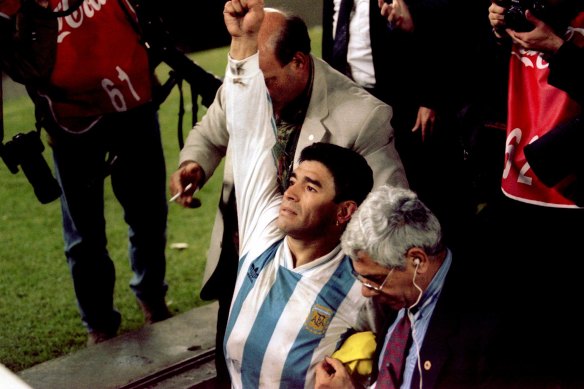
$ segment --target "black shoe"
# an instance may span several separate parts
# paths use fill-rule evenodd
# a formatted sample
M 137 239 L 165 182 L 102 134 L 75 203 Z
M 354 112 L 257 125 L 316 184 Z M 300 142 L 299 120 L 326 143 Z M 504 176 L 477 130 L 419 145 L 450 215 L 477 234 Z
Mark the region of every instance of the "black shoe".
M 139 299 L 138 298 L 138 303 L 144 315 L 145 321 L 147 324 L 151 324 L 165 320 L 173 316 L 169 310 L 164 300 L 152 303 L 147 303 Z
M 95 331 L 90 331 L 88 334 L 87 346 L 92 346 L 103 342 L 115 337 L 115 334 L 111 334 L 106 332 L 104 332 L 97 330 L 93 330 Z

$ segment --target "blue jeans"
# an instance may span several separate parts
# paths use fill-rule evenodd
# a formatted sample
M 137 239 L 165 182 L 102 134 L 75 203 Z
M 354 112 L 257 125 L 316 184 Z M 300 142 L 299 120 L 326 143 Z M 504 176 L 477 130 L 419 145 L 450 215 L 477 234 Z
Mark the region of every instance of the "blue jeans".
M 63 191 L 61 199 L 65 252 L 71 273 L 82 320 L 89 331 L 97 330 L 114 335 L 120 325 L 121 317 L 114 307 L 113 298 L 115 278 L 115 268 L 107 250 L 106 225 L 104 214 L 104 183 L 106 175 L 110 173 L 113 191 L 124 212 L 124 219 L 129 227 L 129 256 L 131 268 L 134 274 L 130 286 L 137 298 L 147 303 L 164 300 L 167 288 L 165 281 L 165 258 L 167 209 L 166 192 L 166 171 L 156 108 L 148 104 L 128 112 L 107 115 L 92 129 L 82 134 L 67 134 L 59 130 L 50 131 L 56 174 Z

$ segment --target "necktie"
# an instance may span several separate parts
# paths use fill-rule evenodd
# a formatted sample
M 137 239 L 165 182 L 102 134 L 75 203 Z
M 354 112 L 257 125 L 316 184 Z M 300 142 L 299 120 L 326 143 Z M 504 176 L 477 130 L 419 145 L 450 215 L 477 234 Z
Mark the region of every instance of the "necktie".
M 399 388 L 401 384 L 403 375 L 403 369 L 406 351 L 409 345 L 411 324 L 406 313 L 397 324 L 387 344 L 380 368 L 376 386 L 376 389 L 390 389 Z
M 353 7 L 353 0 L 341 0 L 337 21 L 334 44 L 333 45 L 332 59 L 331 64 L 334 68 L 347 75 L 349 74 L 347 63 L 347 59 L 349 36 L 350 15 Z
M 301 129 L 303 125 L 308 107 L 312 91 L 314 68 L 311 60 L 309 82 L 303 94 L 287 105 L 279 114 L 275 114 L 276 132 L 277 136 L 276 141 L 272 149 L 272 153 L 274 158 L 277 169 L 277 174 L 278 186 L 282 195 L 288 187 L 290 176 L 293 170 L 294 157 L 298 142 Z
M 296 126 L 282 121 L 277 125 L 277 138 L 272 150 L 277 169 L 277 180 L 280 191 L 282 195 L 287 188 L 290 175 L 292 171 L 293 157 L 297 140 L 296 136 L 298 132 Z

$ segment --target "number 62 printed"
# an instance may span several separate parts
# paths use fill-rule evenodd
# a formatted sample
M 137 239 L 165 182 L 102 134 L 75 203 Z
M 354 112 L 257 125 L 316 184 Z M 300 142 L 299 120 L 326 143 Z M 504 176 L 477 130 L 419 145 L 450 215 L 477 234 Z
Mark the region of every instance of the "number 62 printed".
M 522 137 L 522 132 L 520 128 L 514 128 L 508 135 L 506 140 L 505 159 L 505 166 L 503 172 L 503 179 L 507 179 L 509 175 L 514 157 L 517 150 L 516 151 L 517 146 L 520 142 Z M 531 185 L 533 178 L 526 175 L 530 168 L 529 164 L 526 160 L 519 172 L 517 179 L 517 182 L 522 184 Z M 531 139 L 530 143 L 538 139 L 538 134 Z

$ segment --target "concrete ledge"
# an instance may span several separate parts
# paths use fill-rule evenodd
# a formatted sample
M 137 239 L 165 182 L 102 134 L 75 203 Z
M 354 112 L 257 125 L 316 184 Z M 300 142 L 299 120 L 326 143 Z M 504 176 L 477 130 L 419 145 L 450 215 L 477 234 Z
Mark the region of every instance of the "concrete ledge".
M 146 326 L 137 331 L 125 334 L 94 346 L 83 349 L 75 353 L 42 363 L 26 370 L 19 372 L 18 376 L 34 389 L 55 389 L 74 388 L 78 389 L 119 388 L 174 365 L 209 352 L 215 345 L 216 323 L 218 304 L 215 302 L 173 317 L 165 321 Z

